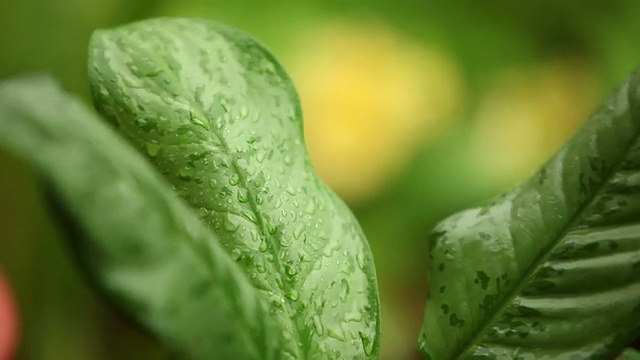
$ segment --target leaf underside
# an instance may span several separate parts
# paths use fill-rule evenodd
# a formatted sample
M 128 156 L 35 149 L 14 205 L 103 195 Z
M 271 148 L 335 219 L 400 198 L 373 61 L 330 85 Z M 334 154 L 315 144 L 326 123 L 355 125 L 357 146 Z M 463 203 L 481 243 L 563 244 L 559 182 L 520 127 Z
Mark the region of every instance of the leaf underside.
M 70 222 L 77 236 L 70 239 L 74 254 L 95 284 L 116 304 L 177 351 L 198 359 L 225 358 L 278 358 L 280 345 L 261 300 L 245 275 L 220 246 L 219 241 L 187 206 L 173 194 L 170 187 L 133 148 L 119 137 L 95 115 L 61 90 L 51 79 L 44 77 L 31 77 L 8 81 L 0 85 L 0 145 L 19 155 L 32 164 L 58 206 L 59 216 Z
M 418 348 L 429 359 L 612 359 L 640 332 L 640 124 L 638 75 L 634 75 L 589 119 L 581 130 L 534 176 L 485 206 L 465 211 L 448 218 L 436 227 L 430 241 L 429 294 Z
M 227 253 L 243 270 L 265 305 L 276 328 L 283 358 L 368 358 L 377 356 L 379 341 L 379 309 L 375 272 L 369 247 L 355 219 L 344 203 L 320 181 L 311 166 L 304 144 L 299 100 L 290 79 L 275 59 L 256 41 L 244 33 L 208 20 L 179 18 L 149 20 L 95 33 L 90 44 L 89 74 L 96 108 L 148 158 L 198 214 L 200 218 L 216 236 Z

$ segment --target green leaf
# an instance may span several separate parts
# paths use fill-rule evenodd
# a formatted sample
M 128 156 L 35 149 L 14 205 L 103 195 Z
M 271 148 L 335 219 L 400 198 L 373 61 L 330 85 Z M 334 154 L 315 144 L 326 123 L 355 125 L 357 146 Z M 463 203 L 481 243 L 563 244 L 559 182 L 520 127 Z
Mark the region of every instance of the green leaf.
M 632 338 L 640 334 L 640 170 L 640 125 L 638 75 L 633 76 L 589 119 L 581 130 L 534 176 L 485 206 L 465 211 L 451 217 L 436 227 L 431 238 L 429 293 L 419 347 L 427 359 L 610 359 L 622 350 Z
M 377 356 L 379 340 L 379 305 L 373 260 L 363 233 L 346 205 L 320 181 L 311 166 L 304 143 L 299 99 L 287 74 L 267 50 L 243 32 L 203 19 L 154 19 L 95 33 L 91 40 L 89 69 L 95 106 L 152 161 L 217 236 L 226 250 L 241 267 L 264 298 L 284 344 L 283 352 L 294 358 L 365 358 Z
M 626 350 L 617 358 L 620 360 L 640 360 L 640 352 L 637 350 L 631 348 Z
M 139 321 L 176 350 L 195 359 L 245 359 L 279 358 L 279 345 L 262 300 L 238 265 L 233 262 L 214 237 L 185 204 L 172 193 L 170 187 L 135 150 L 77 101 L 64 93 L 49 78 L 39 77 L 8 81 L 0 86 L 0 145 L 14 151 L 32 164 L 45 183 L 59 207 L 57 215 L 70 222 L 77 235 L 71 239 L 75 255 L 99 288 L 116 304 Z

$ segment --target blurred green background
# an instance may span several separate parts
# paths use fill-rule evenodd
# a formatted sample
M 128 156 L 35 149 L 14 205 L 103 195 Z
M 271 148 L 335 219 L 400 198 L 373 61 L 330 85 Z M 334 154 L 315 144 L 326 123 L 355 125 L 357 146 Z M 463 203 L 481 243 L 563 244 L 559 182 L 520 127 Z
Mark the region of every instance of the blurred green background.
M 89 102 L 85 53 L 91 30 L 153 16 L 206 16 L 248 31 L 261 40 L 287 67 L 302 97 L 306 137 L 315 167 L 323 178 L 351 205 L 367 235 L 376 259 L 383 308 L 382 359 L 417 359 L 415 345 L 426 294 L 427 237 L 431 228 L 446 215 L 489 199 L 528 176 L 566 140 L 603 98 L 639 64 L 640 2 L 633 0 L 604 0 L 582 1 L 554 0 L 461 2 L 402 0 L 301 1 L 109 0 L 5 0 L 0 3 L 0 79 L 27 72 L 46 72 L 55 76 L 66 88 Z M 111 309 L 88 288 L 76 270 L 46 212 L 31 171 L 16 158 L 0 148 L 0 263 L 16 293 L 22 325 L 18 359 L 167 359 L 170 354 Z

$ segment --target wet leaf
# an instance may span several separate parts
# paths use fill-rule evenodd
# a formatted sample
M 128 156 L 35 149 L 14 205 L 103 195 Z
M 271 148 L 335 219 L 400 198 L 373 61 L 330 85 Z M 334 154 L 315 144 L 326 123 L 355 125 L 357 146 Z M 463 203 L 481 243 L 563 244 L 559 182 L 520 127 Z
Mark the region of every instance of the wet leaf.
M 250 284 L 247 277 L 222 248 L 217 237 L 210 233 L 189 208 L 173 194 L 170 187 L 134 149 L 76 100 L 65 94 L 50 79 L 40 77 L 8 81 L 0 86 L 0 145 L 16 153 L 32 164 L 48 188 L 57 206 L 56 215 L 63 218 L 75 235 L 70 238 L 76 257 L 101 291 L 117 305 L 135 318 L 177 351 L 196 359 L 231 358 L 279 358 L 279 344 L 261 296 Z
M 345 204 L 320 181 L 313 170 L 304 144 L 299 100 L 290 79 L 275 59 L 256 41 L 240 31 L 203 19 L 155 19 L 95 33 L 91 41 L 89 73 L 96 107 L 142 152 L 149 158 L 216 235 L 227 252 L 242 268 L 267 305 L 283 345 L 283 356 L 291 358 L 375 358 L 378 351 L 379 314 L 375 272 L 370 251 L 360 228 Z
M 431 256 L 428 301 L 418 348 L 429 359 L 612 359 L 640 332 L 640 150 L 640 99 L 638 75 L 633 76 L 589 119 L 584 127 L 534 176 L 485 206 L 465 211 L 451 217 L 437 226 L 430 241 Z

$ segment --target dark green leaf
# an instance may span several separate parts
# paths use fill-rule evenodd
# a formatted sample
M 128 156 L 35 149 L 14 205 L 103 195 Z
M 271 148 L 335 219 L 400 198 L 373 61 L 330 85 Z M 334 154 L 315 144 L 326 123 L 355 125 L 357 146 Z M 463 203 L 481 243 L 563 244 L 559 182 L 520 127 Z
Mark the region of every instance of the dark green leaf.
M 156 19 L 95 33 L 91 41 L 90 76 L 96 107 L 152 161 L 220 239 L 226 250 L 245 271 L 254 286 L 264 297 L 285 344 L 283 351 L 293 358 L 374 358 L 378 353 L 379 311 L 375 273 L 370 250 L 358 224 L 344 203 L 322 183 L 312 169 L 304 144 L 299 100 L 290 79 L 275 59 L 256 41 L 240 31 L 203 19 Z
M 442 222 L 435 230 L 430 241 L 431 254 L 429 294 L 419 347 L 426 357 L 433 359 L 610 359 L 622 350 L 632 338 L 640 333 L 640 127 L 638 76 L 623 86 L 590 118 L 582 129 L 533 177 L 485 206 L 460 213 Z
M 0 86 L 0 145 L 14 151 L 32 164 L 47 184 L 58 205 L 63 206 L 64 216 L 85 236 L 73 238 L 73 248 L 79 260 L 99 287 L 119 306 L 149 328 L 173 348 L 196 359 L 258 359 L 279 357 L 279 345 L 260 295 L 250 284 L 246 276 L 221 247 L 217 239 L 200 222 L 197 216 L 171 192 L 170 187 L 139 154 L 77 101 L 65 94 L 47 77 L 8 81 Z

